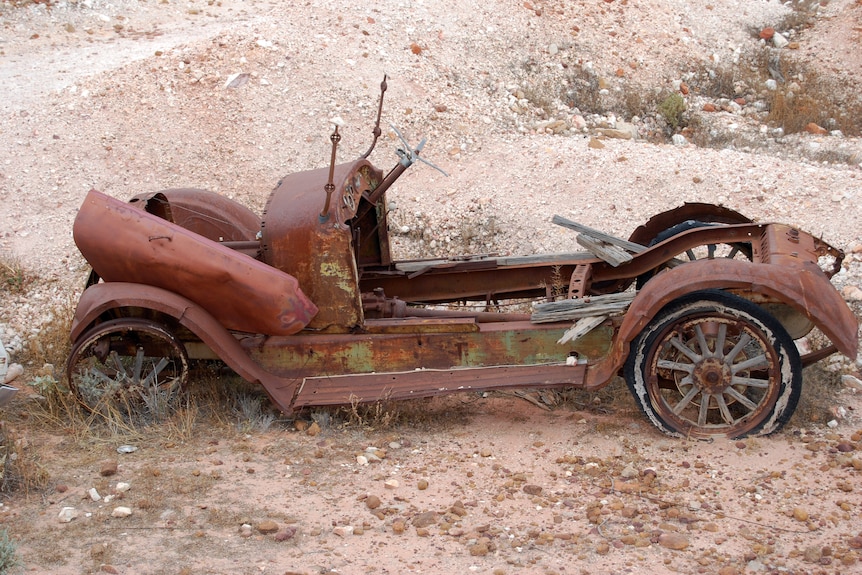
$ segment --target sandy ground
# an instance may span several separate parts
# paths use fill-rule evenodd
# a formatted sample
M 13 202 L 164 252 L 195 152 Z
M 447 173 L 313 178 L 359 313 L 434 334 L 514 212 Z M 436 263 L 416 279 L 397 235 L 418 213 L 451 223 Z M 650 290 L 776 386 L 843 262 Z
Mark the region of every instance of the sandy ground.
M 777 2 L 582 1 L 578 2 L 385 2 L 356 6 L 337 0 L 303 4 L 247 1 L 146 2 L 93 0 L 20 6 L 0 2 L 0 255 L 22 261 L 42 279 L 30 294 L 5 298 L 0 313 L 0 335 L 14 354 L 51 319 L 56 303 L 76 299 L 87 271 L 71 240 L 71 223 L 86 191 L 93 187 L 119 198 L 163 188 L 191 186 L 213 189 L 259 211 L 280 176 L 327 164 L 331 117 L 345 119 L 339 158 L 353 158 L 368 147 L 382 75 L 390 75 L 383 122 L 399 127 L 412 143 L 428 136 L 424 155 L 451 174 L 447 178 L 426 166 L 413 167 L 389 195 L 398 253 L 425 256 L 483 252 L 526 254 L 572 250 L 574 235 L 548 223 L 554 213 L 624 237 L 653 214 L 688 201 L 716 201 L 760 220 L 787 221 L 814 233 L 852 254 L 835 284 L 842 289 L 860 288 L 860 140 L 833 133 L 778 138 L 752 114 L 719 113 L 711 121 L 747 144 L 719 149 L 680 147 L 655 137 L 650 119 L 639 120 L 639 140 L 602 139 L 603 148 L 591 147 L 596 127 L 633 118 L 582 114 L 561 88 L 586 76 L 599 78 L 610 96 L 623 97 L 630 91 L 673 90 L 693 69 L 716 68 L 757 44 L 755 31 L 779 24 L 790 9 Z M 662 437 L 631 407 L 569 406 L 551 413 L 511 397 L 463 398 L 427 406 L 433 418 L 378 431 L 330 424 L 315 436 L 281 423 L 267 431 L 201 431 L 145 441 L 135 453 L 117 454 L 115 445 L 35 429 L 25 440 L 51 478 L 47 491 L 8 498 L 0 510 L 27 572 L 76 573 L 633 573 L 854 572 L 862 545 L 859 396 L 843 389 L 829 413 L 794 419 L 786 432 L 756 441 L 693 443 Z M 802 53 L 856 94 L 860 91 L 862 4 L 846 0 L 824 3 L 812 28 L 787 34 Z M 395 132 L 388 128 L 371 159 L 380 167 L 394 165 Z M 858 375 L 859 363 L 836 359 L 826 363 L 830 373 Z M 67 524 L 57 519 L 64 506 L 78 515 Z M 118 505 L 130 508 L 130 517 L 111 517 Z M 42 367 L 27 365 L 26 379 Z M 112 461 L 117 473 L 102 475 Z M 704 103 L 693 93 L 690 107 Z

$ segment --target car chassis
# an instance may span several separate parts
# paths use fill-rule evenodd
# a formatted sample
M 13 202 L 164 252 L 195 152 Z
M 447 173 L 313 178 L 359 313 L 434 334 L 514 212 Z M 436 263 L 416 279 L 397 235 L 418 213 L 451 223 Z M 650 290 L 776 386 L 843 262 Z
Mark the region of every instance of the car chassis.
M 174 189 L 139 195 L 125 203 L 95 190 L 89 192 L 74 222 L 74 240 L 93 270 L 78 304 L 71 331 L 72 349 L 66 369 L 71 388 L 90 409 L 121 400 L 127 404 L 152 394 L 170 396 L 187 382 L 190 360 L 220 359 L 248 382 L 260 383 L 274 403 L 286 413 L 309 407 L 427 397 L 456 392 L 561 387 L 599 389 L 621 373 L 643 412 L 664 433 L 694 437 L 759 435 L 774 432 L 789 419 L 800 397 L 803 367 L 837 352 L 856 358 L 858 320 L 829 280 L 840 268 L 844 252 L 791 225 L 754 222 L 733 210 L 709 204 L 688 204 L 653 217 L 623 241 L 556 216 L 553 222 L 575 229 L 584 251 L 526 256 L 477 255 L 440 259 L 394 260 L 391 254 L 385 194 L 400 175 L 416 161 L 428 162 L 402 138 L 398 164 L 386 173 L 367 160 L 379 136 L 385 78 L 371 148 L 359 159 L 337 165 L 338 127 L 333 131 L 330 167 L 286 175 L 271 193 L 262 218 L 236 202 L 206 190 Z M 829 342 L 801 356 L 795 344 L 816 326 Z

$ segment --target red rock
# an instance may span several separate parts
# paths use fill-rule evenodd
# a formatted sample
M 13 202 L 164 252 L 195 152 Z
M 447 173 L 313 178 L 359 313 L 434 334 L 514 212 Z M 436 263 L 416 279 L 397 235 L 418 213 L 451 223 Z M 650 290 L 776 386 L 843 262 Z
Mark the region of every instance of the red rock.
M 279 542 L 283 542 L 293 538 L 297 532 L 297 528 L 294 526 L 288 526 L 282 530 L 275 534 L 274 539 Z
M 263 534 L 270 534 L 275 533 L 280 529 L 277 523 L 271 520 L 263 520 L 257 527 L 257 531 Z
M 543 488 L 540 486 L 532 484 L 526 484 L 523 488 L 524 492 L 530 495 L 541 495 Z
M 759 36 L 761 39 L 768 40 L 772 39 L 775 33 L 774 28 L 770 27 L 766 27 L 761 30 Z
M 688 95 L 690 90 L 688 86 L 684 82 L 680 82 L 680 92 L 684 95 Z
M 717 110 L 715 105 L 711 103 L 705 103 L 703 107 L 703 111 L 708 112 L 714 112 Z
M 428 527 L 437 523 L 438 516 L 436 512 L 432 511 L 427 511 L 429 512 L 424 512 L 417 515 L 412 519 L 412 523 L 416 528 L 424 527 Z
M 741 106 L 743 106 L 747 103 L 746 102 L 745 98 L 739 97 L 740 98 L 735 98 L 734 101 L 737 104 Z
M 812 122 L 805 126 L 805 131 L 812 134 L 819 135 L 823 135 L 827 133 L 827 130 L 813 122 Z
M 685 550 L 689 545 L 688 538 L 679 533 L 662 533 L 659 537 L 658 543 L 663 547 L 675 550 Z
M 111 461 L 106 461 L 101 464 L 100 475 L 104 477 L 112 476 L 116 474 L 118 470 L 118 464 L 116 460 L 109 460 Z

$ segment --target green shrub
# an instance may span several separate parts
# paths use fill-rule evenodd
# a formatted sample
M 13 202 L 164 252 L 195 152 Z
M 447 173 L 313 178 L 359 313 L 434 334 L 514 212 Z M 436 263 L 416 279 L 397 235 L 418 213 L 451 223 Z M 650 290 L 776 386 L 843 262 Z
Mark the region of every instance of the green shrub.
M 685 101 L 679 93 L 672 93 L 661 102 L 658 107 L 659 112 L 673 132 L 683 125 L 683 114 L 686 109 Z
M 16 554 L 16 545 L 10 538 L 6 530 L 2 529 L 0 532 L 0 575 L 4 575 L 10 572 L 11 569 L 19 564 Z

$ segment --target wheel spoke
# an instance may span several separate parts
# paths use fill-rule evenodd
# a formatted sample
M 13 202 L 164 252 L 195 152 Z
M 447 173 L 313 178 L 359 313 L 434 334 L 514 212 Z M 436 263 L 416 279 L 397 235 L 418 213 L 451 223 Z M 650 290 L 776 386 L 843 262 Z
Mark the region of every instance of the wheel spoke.
M 142 369 L 144 357 L 144 349 L 141 347 L 137 347 L 136 352 L 133 368 L 133 380 L 136 384 L 141 381 Z
M 688 392 L 677 405 L 673 407 L 673 414 L 679 415 L 691 402 L 697 395 L 701 390 L 696 386 L 692 386 Z
M 767 389 L 769 386 L 769 380 L 756 378 L 744 377 L 733 375 L 731 381 L 731 386 L 742 385 L 753 388 L 762 389 Z
M 697 362 L 703 358 L 685 345 L 680 339 L 679 334 L 669 340 L 669 343 L 678 350 L 691 360 L 693 362 Z
M 128 377 L 128 374 L 119 355 L 116 351 L 110 351 L 110 357 L 118 374 L 116 380 L 119 381 L 123 379 Z
M 667 369 L 675 371 L 680 371 L 688 373 L 690 376 L 694 368 L 694 364 L 676 362 L 669 360 L 659 360 L 657 363 L 657 367 L 663 369 Z
M 158 377 L 163 370 L 169 363 L 166 358 L 160 358 L 159 362 L 155 365 L 145 379 L 144 378 L 143 385 L 146 387 L 151 385 L 156 386 L 158 385 Z
M 117 379 L 112 378 L 97 368 L 94 367 L 88 370 L 87 374 L 100 380 L 110 387 L 117 383 Z
M 730 412 L 722 394 L 717 394 L 714 396 L 723 420 L 728 424 L 733 424 L 735 420 L 734 419 Z
M 708 244 L 707 247 L 707 259 L 714 259 L 716 254 L 717 246 L 716 244 Z
M 731 369 L 734 374 L 743 371 L 765 368 L 769 367 L 769 361 L 765 354 L 762 354 L 748 359 L 740 363 L 731 365 Z
M 703 392 L 698 415 L 698 422 L 697 422 L 700 427 L 704 427 L 706 425 L 709 406 L 711 395 Z
M 710 350 L 703 331 L 702 326 L 703 325 L 699 324 L 695 326 L 695 333 L 698 344 L 702 357 L 710 357 L 714 355 L 712 351 Z M 718 349 L 716 347 L 716 352 Z
M 744 332 L 739 336 L 739 340 L 733 348 L 725 357 L 725 361 L 729 364 L 731 364 L 739 353 L 745 348 L 752 339 L 748 333 Z
M 731 387 L 726 390 L 727 394 L 740 403 L 746 407 L 749 411 L 753 411 L 757 409 L 757 404 L 753 402 L 748 398 L 733 388 Z
M 720 323 L 718 328 L 718 332 L 716 337 L 715 348 L 715 357 L 723 358 L 724 354 L 724 348 L 727 332 L 727 323 Z

